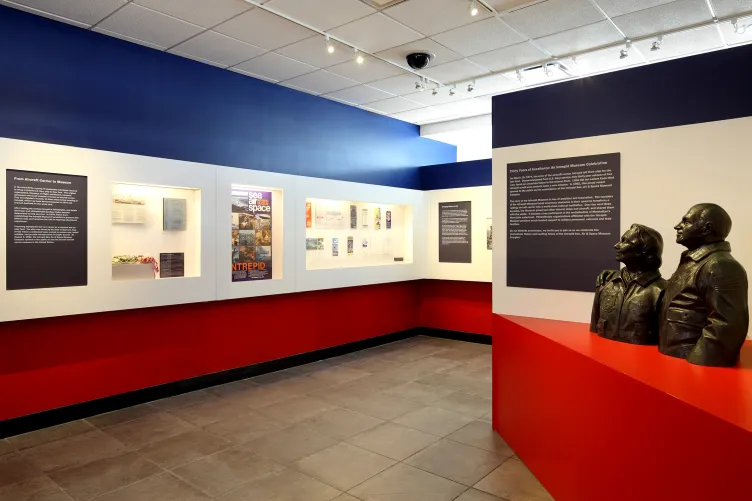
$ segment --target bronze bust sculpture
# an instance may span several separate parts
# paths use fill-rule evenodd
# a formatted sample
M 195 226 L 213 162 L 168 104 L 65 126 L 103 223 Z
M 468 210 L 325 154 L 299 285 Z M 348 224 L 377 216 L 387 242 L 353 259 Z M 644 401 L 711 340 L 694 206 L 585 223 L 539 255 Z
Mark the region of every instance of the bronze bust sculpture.
M 620 270 L 606 270 L 598 277 L 595 298 L 591 318 L 590 330 L 605 338 L 633 344 L 658 344 L 658 316 L 660 309 L 660 303 L 667 283 L 659 273 L 663 246 L 663 239 L 657 231 L 639 224 L 633 224 L 622 236 L 620 241 L 615 245 L 616 259 L 626 266 Z
M 719 205 L 705 203 L 693 206 L 676 226 L 677 234 L 676 242 L 688 248 L 682 255 L 679 266 L 668 283 L 660 315 L 659 338 L 659 349 L 663 354 L 687 359 L 690 363 L 708 366 L 730 367 L 735 365 L 748 331 L 749 318 L 748 303 L 748 284 L 745 269 L 731 256 L 729 243 L 725 241 L 731 229 L 731 218 Z

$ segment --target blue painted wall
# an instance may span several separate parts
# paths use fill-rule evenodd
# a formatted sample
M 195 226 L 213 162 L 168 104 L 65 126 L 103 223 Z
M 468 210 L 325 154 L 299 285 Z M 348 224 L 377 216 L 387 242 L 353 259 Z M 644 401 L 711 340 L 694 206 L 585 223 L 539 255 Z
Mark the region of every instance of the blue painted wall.
M 0 6 L 0 137 L 20 139 L 253 169 L 417 189 L 421 188 L 419 166 L 456 161 L 456 146 L 421 138 L 417 126 L 175 56 Z
M 459 188 L 482 186 L 488 186 L 492 185 L 492 159 L 483 159 L 481 160 L 450 163 L 423 167 L 420 172 L 421 182 L 421 189 L 426 190 L 433 190 Z
M 493 147 L 495 148 L 678 126 L 752 116 L 752 44 L 571 81 L 493 97 Z M 539 117 L 551 117 L 543 121 Z

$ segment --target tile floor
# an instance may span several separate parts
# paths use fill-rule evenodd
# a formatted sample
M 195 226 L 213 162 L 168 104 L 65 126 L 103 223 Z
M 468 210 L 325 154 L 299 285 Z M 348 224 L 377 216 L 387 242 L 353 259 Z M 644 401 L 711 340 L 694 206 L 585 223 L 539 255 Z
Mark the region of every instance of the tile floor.
M 0 501 L 201 501 L 213 499 L 224 501 L 543 501 L 553 499 L 491 427 L 491 346 L 424 337 L 414 338 L 287 370 L 142 405 L 14 437 L 0 441 Z

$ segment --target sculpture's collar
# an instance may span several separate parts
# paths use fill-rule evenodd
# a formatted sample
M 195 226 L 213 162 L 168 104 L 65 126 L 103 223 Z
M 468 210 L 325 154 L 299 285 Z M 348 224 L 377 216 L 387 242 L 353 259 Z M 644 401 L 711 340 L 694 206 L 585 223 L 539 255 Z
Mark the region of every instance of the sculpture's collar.
M 725 241 L 721 241 L 703 246 L 697 248 L 691 251 L 686 251 L 681 255 L 683 260 L 686 256 L 696 262 L 697 262 L 703 259 L 713 253 L 723 251 L 730 252 L 731 248 L 729 242 Z
M 631 279 L 630 281 L 637 281 L 642 287 L 646 287 L 655 281 L 662 277 L 658 270 L 653 271 L 648 271 L 628 272 Z M 620 278 L 626 284 L 630 283 L 625 279 L 626 268 L 622 268 L 620 275 L 616 278 Z

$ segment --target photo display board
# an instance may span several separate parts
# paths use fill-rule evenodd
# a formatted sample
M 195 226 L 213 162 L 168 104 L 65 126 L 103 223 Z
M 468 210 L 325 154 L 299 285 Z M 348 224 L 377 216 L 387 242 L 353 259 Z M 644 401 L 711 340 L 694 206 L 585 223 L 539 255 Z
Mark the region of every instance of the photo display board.
M 232 191 L 232 209 L 231 213 L 232 221 L 231 249 L 232 261 L 232 282 L 240 282 L 272 279 L 273 262 L 272 255 L 272 216 L 273 212 L 271 191 L 233 186 Z
M 13 170 L 6 170 L 6 290 L 15 290 L 83 286 L 87 286 L 87 177 L 82 176 Z
M 620 153 L 604 154 L 507 164 L 507 287 L 515 287 L 589 292 L 594 290 L 596 277 L 603 269 L 619 269 L 619 263 L 615 261 L 613 247 L 620 237 Z
M 439 202 L 439 263 L 464 263 L 468 264 L 472 262 L 471 201 L 463 201 L 459 202 Z

